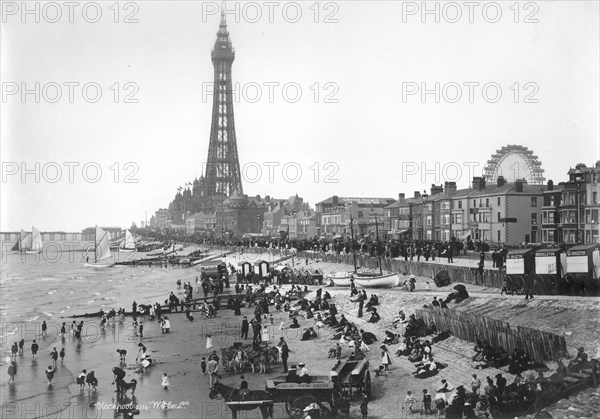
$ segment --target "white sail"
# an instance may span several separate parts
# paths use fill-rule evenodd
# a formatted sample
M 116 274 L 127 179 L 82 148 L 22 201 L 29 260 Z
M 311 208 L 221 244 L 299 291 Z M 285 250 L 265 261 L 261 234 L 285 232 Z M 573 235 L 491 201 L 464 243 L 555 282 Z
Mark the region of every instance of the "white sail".
M 36 228 L 32 226 L 31 243 L 31 247 L 29 253 L 38 253 L 42 251 L 43 246 L 41 233 Z
M 96 231 L 95 242 L 96 247 L 95 251 L 96 261 L 97 261 L 112 257 L 111 256 L 109 245 L 109 239 L 108 235 L 101 227 L 96 227 Z
M 129 230 L 125 230 L 125 238 L 120 248 L 122 250 L 135 250 L 135 242 L 133 236 Z
M 21 238 L 20 251 L 24 252 L 32 249 L 32 235 L 29 233 L 27 233 L 22 230 L 21 233 Z

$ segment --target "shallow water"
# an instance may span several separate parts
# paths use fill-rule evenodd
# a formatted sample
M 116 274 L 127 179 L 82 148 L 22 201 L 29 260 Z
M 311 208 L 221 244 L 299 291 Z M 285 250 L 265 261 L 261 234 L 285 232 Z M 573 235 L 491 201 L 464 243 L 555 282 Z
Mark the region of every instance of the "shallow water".
M 88 416 L 85 407 L 97 403 L 113 404 L 115 393 L 109 392 L 80 394 L 74 379 L 82 369 L 94 370 L 105 391 L 112 379 L 110 369 L 115 363 L 115 347 L 128 347 L 131 354 L 137 344 L 129 319 L 125 324 L 108 325 L 103 331 L 99 326 L 99 318 L 83 318 L 84 324 L 82 344 L 77 344 L 70 333 L 71 316 L 123 307 L 129 312 L 134 299 L 140 304 L 163 302 L 171 290 L 180 293 L 176 288 L 177 279 L 195 284 L 195 277 L 199 275 L 199 269 L 117 266 L 104 269 L 84 268 L 82 253 L 55 253 L 40 255 L 3 254 L 0 277 L 0 315 L 1 327 L 0 351 L 0 399 L 2 403 L 2 418 L 41 417 L 96 417 L 99 411 L 102 417 L 109 416 L 107 411 L 91 409 Z M 10 346 L 25 338 L 24 355 L 17 357 L 18 371 L 14 385 L 8 385 L 7 365 L 10 360 Z M 53 347 L 66 349 L 65 364 L 59 362 L 54 385 L 48 386 L 44 371 L 51 362 L 49 354 Z M 30 347 L 34 338 L 40 345 L 37 362 L 33 362 Z M 67 334 L 63 340 L 59 335 L 62 322 L 66 323 Z M 42 321 L 48 322 L 47 337 L 41 337 Z M 131 370 L 137 368 L 136 364 L 128 364 L 124 369 Z M 138 253 L 137 258 L 146 256 Z

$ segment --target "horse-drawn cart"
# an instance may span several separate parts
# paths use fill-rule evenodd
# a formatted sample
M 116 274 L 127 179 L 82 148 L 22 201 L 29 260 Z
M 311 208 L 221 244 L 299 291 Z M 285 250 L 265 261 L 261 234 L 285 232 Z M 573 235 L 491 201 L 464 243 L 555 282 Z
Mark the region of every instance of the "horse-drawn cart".
M 341 391 L 347 390 L 351 398 L 352 396 L 354 388 L 356 392 L 365 392 L 370 399 L 371 393 L 371 379 L 369 369 L 369 361 L 365 358 L 358 360 L 351 359 L 345 362 L 339 361 L 337 363 L 332 369 L 330 373 L 332 380 Z
M 318 407 L 321 412 L 329 416 L 335 416 L 337 409 L 336 405 L 338 397 L 338 389 L 334 382 L 328 376 L 312 376 L 310 383 L 289 383 L 285 381 L 286 376 L 281 376 L 270 380 L 266 380 L 266 391 L 275 403 L 285 403 L 286 410 L 290 418 L 299 419 L 303 417 L 305 408 L 312 404 Z

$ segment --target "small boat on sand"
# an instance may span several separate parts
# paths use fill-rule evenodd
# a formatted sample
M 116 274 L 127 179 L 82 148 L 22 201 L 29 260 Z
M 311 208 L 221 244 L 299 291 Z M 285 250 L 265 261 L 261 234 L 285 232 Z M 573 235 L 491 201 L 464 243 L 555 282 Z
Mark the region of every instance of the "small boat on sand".
M 391 274 L 387 275 L 367 276 L 356 276 L 354 280 L 357 287 L 368 288 L 392 288 L 398 286 L 400 283 L 400 274 Z
M 349 287 L 351 284 L 351 280 L 354 274 L 353 272 L 333 272 L 324 276 L 330 281 L 330 285 L 335 286 Z

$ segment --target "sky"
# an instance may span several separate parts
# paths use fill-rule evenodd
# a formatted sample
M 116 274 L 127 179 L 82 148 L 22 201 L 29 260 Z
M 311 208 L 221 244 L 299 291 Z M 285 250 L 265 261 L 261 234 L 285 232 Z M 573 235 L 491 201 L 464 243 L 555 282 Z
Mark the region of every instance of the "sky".
M 72 7 L 63 2 L 41 3 L 3 2 L 0 34 L 2 97 L 0 113 L 0 149 L 2 164 L 0 231 L 16 231 L 33 225 L 43 231 L 78 231 L 92 225 L 129 227 L 168 205 L 180 187 L 204 174 L 211 125 L 213 68 L 210 57 L 223 9 L 236 55 L 233 65 L 235 126 L 245 194 L 286 198 L 297 193 L 312 205 L 333 195 L 393 198 L 451 180 L 466 188 L 472 176 L 480 176 L 487 161 L 495 151 L 511 143 L 525 146 L 539 157 L 547 180 L 565 181 L 567 169 L 580 162 L 591 166 L 600 158 L 599 143 L 599 3 L 587 1 L 520 2 L 376 2 L 239 2 L 149 1 L 145 2 L 78 2 Z M 527 173 L 522 161 L 514 156 L 502 166 L 503 174 Z

